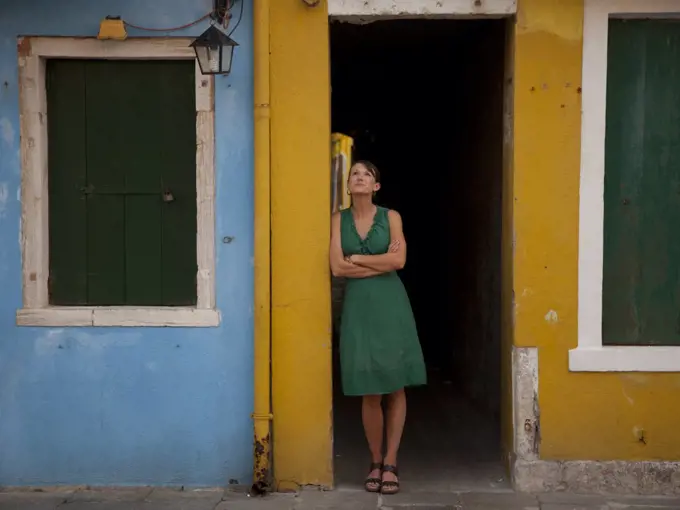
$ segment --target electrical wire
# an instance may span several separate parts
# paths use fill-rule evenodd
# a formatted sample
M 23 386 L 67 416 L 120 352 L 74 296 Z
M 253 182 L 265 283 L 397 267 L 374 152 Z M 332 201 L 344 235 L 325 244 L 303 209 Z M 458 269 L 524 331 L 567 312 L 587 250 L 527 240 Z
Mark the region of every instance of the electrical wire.
M 233 28 L 229 31 L 228 35 L 229 37 L 233 34 L 240 23 L 242 19 L 244 8 L 244 6 L 245 0 L 240 0 L 240 10 L 238 19 L 235 24 Z M 234 3 L 237 0 L 232 0 L 230 9 L 233 7 Z
M 205 20 L 213 15 L 214 11 L 212 11 L 197 19 L 184 25 L 179 26 L 175 27 L 165 28 L 154 28 L 144 27 L 132 24 L 126 21 L 123 21 L 124 25 L 131 28 L 144 31 L 148 31 L 169 32 L 181 30 L 195 25 Z
M 155 28 L 145 27 L 133 24 L 123 20 L 124 25 L 130 28 L 143 31 L 162 32 L 172 32 L 185 29 L 195 25 L 211 17 L 215 14 L 219 14 L 221 18 L 225 19 L 225 25 L 227 24 L 230 17 L 229 13 L 235 4 L 236 0 L 228 0 L 226 8 L 220 12 L 213 10 L 195 20 L 180 26 L 164 28 Z M 232 34 L 242 19 L 244 0 L 241 0 L 241 6 L 238 21 L 228 35 Z

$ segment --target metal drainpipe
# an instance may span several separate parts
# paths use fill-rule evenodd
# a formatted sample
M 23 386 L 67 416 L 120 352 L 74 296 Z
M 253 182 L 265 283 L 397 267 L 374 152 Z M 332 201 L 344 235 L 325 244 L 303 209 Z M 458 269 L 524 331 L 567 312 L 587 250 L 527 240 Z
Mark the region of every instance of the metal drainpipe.
M 253 491 L 260 494 L 270 487 L 271 429 L 272 414 L 271 409 L 271 272 L 270 257 L 271 251 L 270 232 L 271 198 L 270 187 L 270 54 L 270 7 L 269 0 L 254 0 L 253 22 L 254 32 L 254 228 L 254 410 L 252 416 L 254 423 Z

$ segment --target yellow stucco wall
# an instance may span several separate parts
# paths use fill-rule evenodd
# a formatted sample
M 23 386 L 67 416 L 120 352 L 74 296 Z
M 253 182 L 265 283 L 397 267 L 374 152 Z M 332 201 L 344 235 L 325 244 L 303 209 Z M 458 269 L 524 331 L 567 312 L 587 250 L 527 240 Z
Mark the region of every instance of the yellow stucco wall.
M 680 392 L 680 374 L 572 373 L 568 372 L 568 350 L 577 346 L 577 276 L 580 143 L 580 101 L 583 7 L 583 0 L 521 0 L 516 29 L 514 155 L 514 264 L 515 322 L 514 341 L 517 346 L 535 346 L 539 348 L 539 397 L 542 442 L 539 453 L 542 459 L 587 460 L 677 460 L 680 456 L 680 414 L 677 409 Z M 644 430 L 646 445 L 639 441 L 639 430 Z
M 328 253 L 330 238 L 330 98 L 327 6 L 324 0 L 316 7 L 308 7 L 300 0 L 273 0 L 270 5 L 271 91 L 271 247 L 273 460 L 274 474 L 279 490 L 294 489 L 300 484 L 332 486 L 332 445 L 331 310 Z
M 542 459 L 680 459 L 680 414 L 676 411 L 680 374 L 580 374 L 568 372 L 568 350 L 577 345 L 577 276 L 581 73 L 583 0 L 520 0 L 517 22 L 509 38 L 513 94 L 507 98 L 515 113 L 507 128 L 505 169 L 504 268 L 503 437 L 508 451 L 512 446 L 511 346 L 539 347 L 539 395 L 542 443 L 539 451 Z M 330 211 L 330 119 L 327 8 L 324 2 L 312 9 L 299 0 L 275 0 L 271 6 L 271 59 L 272 355 L 273 464 L 278 489 L 296 488 L 300 484 L 332 485 L 331 311 L 328 264 L 329 216 L 315 211 Z M 645 431 L 646 445 L 638 441 L 640 429 Z

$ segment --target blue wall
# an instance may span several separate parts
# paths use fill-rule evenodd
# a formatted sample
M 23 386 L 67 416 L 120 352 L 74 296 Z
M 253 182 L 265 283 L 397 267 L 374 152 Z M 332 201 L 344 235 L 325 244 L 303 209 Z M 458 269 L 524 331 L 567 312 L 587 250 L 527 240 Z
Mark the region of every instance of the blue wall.
M 245 484 L 251 482 L 253 333 L 252 282 L 253 235 L 252 64 L 252 14 L 248 0 L 233 38 L 239 43 L 231 76 L 216 78 L 217 218 L 217 303 L 222 315 L 221 328 L 17 328 L 14 313 L 21 306 L 20 203 L 20 169 L 16 39 L 18 35 L 95 36 L 100 22 L 108 14 L 122 16 L 127 22 L 147 27 L 181 26 L 202 16 L 212 8 L 212 0 L 113 0 L 105 2 L 89 0 L 2 0 L 0 7 L 0 485 L 88 484 L 107 485 L 145 484 L 222 485 L 233 479 Z M 157 35 L 198 35 L 209 25 L 204 22 L 185 31 Z M 230 245 L 219 242 L 226 235 L 236 237 Z M 151 34 L 129 30 L 130 36 Z M 240 1 L 233 10 L 238 18 Z

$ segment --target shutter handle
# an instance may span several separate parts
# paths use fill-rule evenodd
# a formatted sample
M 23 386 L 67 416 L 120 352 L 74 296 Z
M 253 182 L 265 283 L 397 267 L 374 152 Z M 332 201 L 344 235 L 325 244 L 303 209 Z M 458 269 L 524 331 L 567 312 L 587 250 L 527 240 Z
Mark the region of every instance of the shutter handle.
M 176 199 L 170 190 L 166 190 L 163 194 L 163 201 L 167 203 L 172 202 Z

